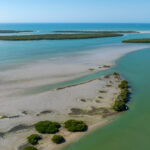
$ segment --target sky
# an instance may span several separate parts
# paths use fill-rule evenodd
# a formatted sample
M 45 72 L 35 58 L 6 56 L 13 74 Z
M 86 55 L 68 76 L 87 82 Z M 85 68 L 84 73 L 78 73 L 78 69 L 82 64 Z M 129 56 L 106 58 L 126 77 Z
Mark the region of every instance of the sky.
M 53 23 L 62 22 L 66 22 L 70 23 L 75 22 L 81 22 L 97 23 L 95 22 L 101 23 L 105 23 L 109 22 L 114 23 L 150 23 L 150 0 L 0 0 L 0 23 L 11 22 L 13 23 L 18 22 L 48 22 Z

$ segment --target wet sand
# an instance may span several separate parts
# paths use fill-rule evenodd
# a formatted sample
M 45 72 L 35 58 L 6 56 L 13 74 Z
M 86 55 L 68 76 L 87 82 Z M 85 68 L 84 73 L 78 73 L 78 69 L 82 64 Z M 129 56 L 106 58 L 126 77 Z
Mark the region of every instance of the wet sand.
M 146 48 L 142 45 L 137 47 L 137 46 L 120 45 L 117 47 L 112 45 L 111 54 L 110 52 L 110 48 L 105 47 L 102 51 L 95 50 L 94 52 L 90 52 L 86 53 L 85 57 L 79 55 L 78 59 L 71 59 L 74 57 L 71 57 L 66 60 L 40 61 L 28 64 L 18 67 L 4 70 L 0 72 L 0 116 L 2 117 L 0 120 L 1 125 L 0 128 L 0 136 L 4 138 L 0 138 L 0 148 L 7 150 L 12 150 L 12 146 L 15 150 L 20 145 L 26 141 L 26 137 L 32 133 L 33 129 L 27 127 L 41 120 L 46 120 L 59 121 L 62 123 L 67 119 L 73 118 L 76 119 L 80 119 L 86 121 L 89 127 L 94 125 L 98 123 L 103 123 L 108 121 L 107 117 L 114 113 L 111 108 L 115 98 L 119 94 L 119 90 L 117 87 L 119 81 L 115 81 L 112 77 L 108 78 L 104 78 L 94 80 L 80 85 L 54 90 L 46 90 L 40 93 L 33 94 L 23 95 L 21 93 L 33 88 L 37 87 L 41 87 L 46 84 L 52 84 L 70 80 L 81 76 L 103 70 L 108 68 L 115 64 L 115 60 L 129 52 L 137 50 L 137 49 Z M 67 140 L 72 139 L 66 135 Z M 43 145 L 50 144 L 45 142 Z

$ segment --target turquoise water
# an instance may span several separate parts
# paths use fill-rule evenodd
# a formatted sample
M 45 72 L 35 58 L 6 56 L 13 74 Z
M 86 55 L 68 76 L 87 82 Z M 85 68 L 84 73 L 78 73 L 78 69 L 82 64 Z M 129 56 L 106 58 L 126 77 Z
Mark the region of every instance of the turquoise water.
M 39 89 L 39 92 L 45 88 L 51 89 L 72 84 L 76 84 L 91 79 L 96 78 L 106 73 L 115 71 L 120 73 L 123 77 L 127 79 L 132 87 L 133 93 L 129 105 L 130 109 L 117 118 L 115 121 L 81 139 L 65 148 L 65 150 L 146 150 L 150 149 L 150 141 L 149 143 L 150 135 L 150 91 L 149 93 L 150 85 L 150 68 L 149 70 L 150 62 L 150 49 L 146 49 L 144 50 L 135 52 L 128 54 L 117 61 L 115 67 L 107 71 L 95 73 L 96 74 L 89 75 L 70 81 L 59 84 L 56 84 L 49 87 L 49 85 Z M 93 49 L 109 45 L 117 44 L 124 45 L 120 43 L 123 39 L 136 38 L 145 38 L 150 37 L 150 24 L 0 24 L 0 30 L 4 29 L 27 30 L 33 30 L 40 31 L 37 33 L 46 33 L 51 32 L 55 30 L 133 30 L 144 31 L 148 33 L 134 34 L 128 34 L 123 37 L 96 39 L 55 41 L 30 41 L 22 42 L 0 41 L 0 71 L 9 66 L 14 66 L 32 62 L 32 61 L 43 60 L 60 59 L 60 57 L 66 58 L 75 54 L 79 54 L 82 52 L 92 51 Z
M 145 49 L 144 51 L 140 51 L 134 52 L 129 54 L 117 61 L 117 65 L 112 70 L 112 71 L 116 71 L 122 74 L 129 81 L 132 86 L 133 90 L 131 101 L 129 104 L 130 110 L 121 115 L 118 119 L 108 125 L 104 127 L 76 142 L 68 146 L 65 150 L 121 150 L 143 150 L 150 149 L 150 141 L 149 143 L 150 135 L 150 98 L 150 91 L 149 93 L 150 85 L 150 68 L 149 70 L 150 62 L 150 49 Z
M 10 41 L 0 41 L 0 67 L 3 66 L 12 65 L 10 66 L 21 64 L 28 62 L 28 63 L 33 61 L 47 59 L 52 59 L 56 58 L 58 59 L 61 57 L 68 57 L 68 55 L 73 55 L 82 52 L 92 51 L 94 49 L 99 48 L 103 46 L 114 44 L 120 44 L 122 40 L 133 38 L 149 37 L 150 33 L 143 33 L 141 34 L 126 34 L 125 36 L 121 37 L 106 38 L 98 39 L 73 40 L 58 41 L 16 41 L 18 42 Z M 6 30 L 10 29 L 11 30 L 31 30 L 38 31 L 37 33 L 35 32 L 34 34 L 45 33 L 49 33 L 56 30 L 129 30 L 144 31 L 149 32 L 150 26 L 150 24 L 0 24 L 0 30 Z

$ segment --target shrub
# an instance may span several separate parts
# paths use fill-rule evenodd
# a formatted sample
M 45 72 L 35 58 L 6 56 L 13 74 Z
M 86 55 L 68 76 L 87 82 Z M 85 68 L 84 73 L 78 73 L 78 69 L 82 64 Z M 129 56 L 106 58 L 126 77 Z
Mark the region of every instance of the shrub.
M 126 104 L 129 100 L 129 90 L 127 89 L 123 89 L 125 90 L 122 90 L 118 98 L 119 99 L 125 102 Z
M 36 150 L 38 149 L 32 146 L 28 146 L 23 149 L 24 150 Z
M 121 90 L 120 94 L 115 101 L 114 106 L 113 104 L 113 108 L 115 111 L 119 111 L 118 112 L 127 110 L 128 108 L 126 104 L 127 102 L 128 104 L 129 99 L 129 95 L 130 93 L 128 83 L 126 80 L 125 80 L 121 81 L 121 82 L 118 86 Z
M 118 76 L 120 74 L 116 72 L 113 73 L 114 76 Z
M 60 144 L 64 142 L 65 140 L 63 136 L 59 135 L 55 135 L 52 137 L 52 141 L 57 144 Z
M 56 122 L 46 121 L 41 121 L 35 124 L 35 129 L 40 133 L 44 133 L 42 134 L 46 133 L 50 133 L 48 134 L 52 133 L 53 134 L 59 131 L 59 128 L 62 126 L 60 124 Z
M 121 81 L 121 82 L 118 87 L 122 89 L 128 88 L 128 82 L 125 80 Z
M 127 110 L 127 106 L 124 101 L 120 100 L 116 100 L 114 105 L 113 108 L 114 110 L 119 112 Z
M 38 141 L 42 139 L 40 135 L 36 134 L 33 134 L 31 135 L 27 138 L 29 143 L 33 145 L 39 144 L 38 143 Z
M 65 122 L 65 129 L 66 127 L 69 131 L 73 132 L 84 131 L 87 129 L 87 125 L 82 121 L 74 120 L 69 120 Z

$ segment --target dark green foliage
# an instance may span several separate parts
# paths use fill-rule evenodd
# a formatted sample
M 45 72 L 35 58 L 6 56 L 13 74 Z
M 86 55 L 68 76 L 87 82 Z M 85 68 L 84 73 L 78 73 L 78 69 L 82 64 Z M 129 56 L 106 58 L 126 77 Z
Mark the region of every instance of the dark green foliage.
M 51 134 L 49 133 L 53 134 L 59 131 L 59 128 L 62 126 L 60 124 L 56 122 L 46 121 L 41 121 L 35 124 L 35 129 L 40 133 L 44 133 L 42 134 L 46 133 Z
M 20 31 L 14 30 L 0 30 L 0 33 L 16 33 L 29 32 L 33 32 L 35 31 L 25 30 Z
M 130 39 L 128 40 L 121 41 L 124 43 L 150 43 L 150 39 Z
M 60 31 L 58 30 L 53 32 L 60 33 L 140 33 L 136 31 L 93 31 L 95 30 L 91 31 L 87 31 L 73 30 L 68 31 L 70 30 L 63 30 L 65 31 L 61 30 Z
M 118 87 L 122 89 L 128 88 L 128 82 L 125 80 L 123 80 L 119 85 Z
M 33 145 L 39 144 L 38 143 L 38 141 L 42 139 L 40 135 L 36 134 L 33 134 L 31 135 L 27 138 L 29 143 Z
M 116 72 L 115 72 L 112 74 L 115 76 L 120 74 Z
M 13 41 L 18 40 L 65 40 L 69 39 L 67 40 L 72 39 L 83 39 L 96 38 L 111 37 L 123 36 L 123 34 L 109 33 L 98 33 L 100 34 L 94 33 L 90 33 L 92 34 L 47 34 L 31 35 L 21 35 L 15 36 L 17 35 L 9 36 L 0 36 L 0 40 L 11 40 L 11 41 L 15 40 Z
M 57 144 L 60 144 L 64 142 L 65 140 L 63 136 L 59 135 L 55 135 L 52 137 L 52 141 Z
M 87 126 L 83 121 L 73 120 L 69 120 L 65 122 L 65 129 L 66 127 L 69 131 L 74 132 L 83 131 L 87 130 Z
M 124 101 L 126 104 L 129 100 L 129 92 L 128 88 L 124 88 L 126 89 L 121 90 L 121 92 L 119 96 L 118 95 L 118 99 Z
M 124 102 L 120 100 L 118 101 L 119 100 L 115 101 L 115 103 L 113 107 L 114 110 L 119 112 L 127 110 L 127 106 L 126 106 L 125 102 Z
M 36 150 L 38 149 L 32 146 L 28 146 L 23 149 L 24 150 Z
M 124 111 L 128 109 L 127 105 L 125 104 L 128 103 L 129 99 L 129 93 L 130 93 L 128 88 L 129 86 L 128 87 L 128 82 L 125 80 L 123 80 L 119 85 L 118 87 L 121 89 L 121 93 L 120 94 L 115 101 L 114 106 L 113 104 L 113 109 L 116 111 L 120 111 L 118 112 L 123 111 Z

